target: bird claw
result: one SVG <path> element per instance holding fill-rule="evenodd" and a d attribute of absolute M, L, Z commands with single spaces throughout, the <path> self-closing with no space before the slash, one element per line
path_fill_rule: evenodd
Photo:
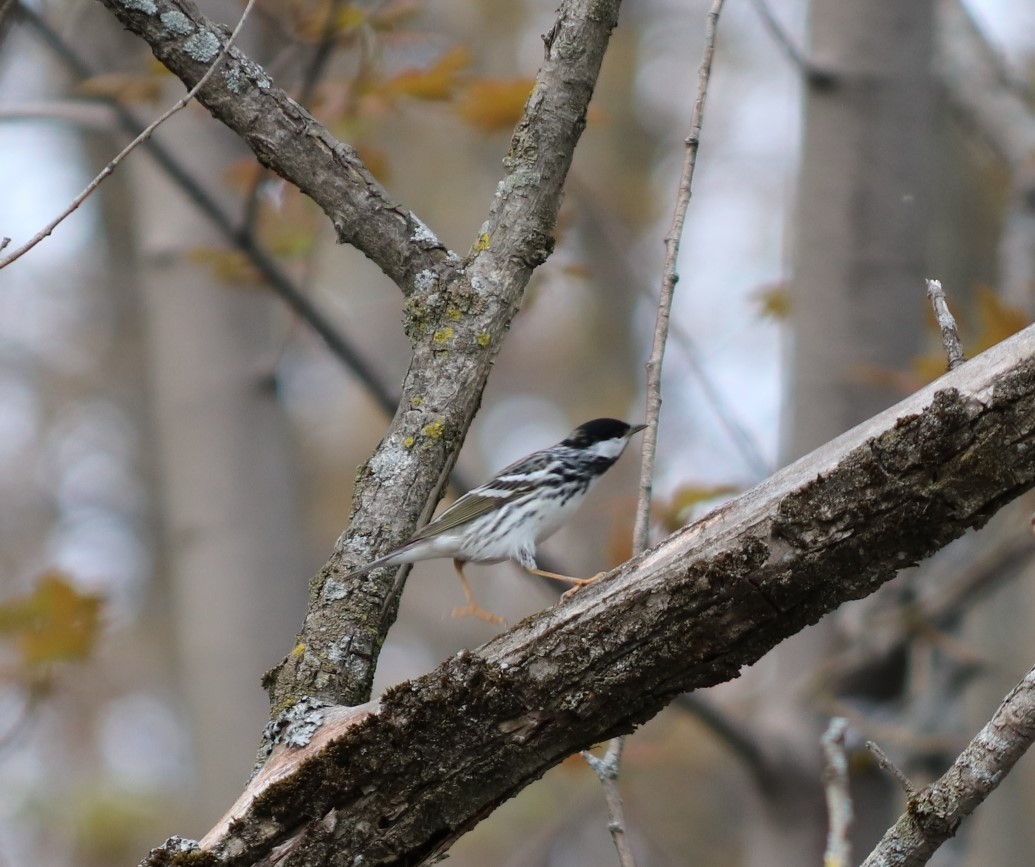
<path fill-rule="evenodd" d="M 600 572 L 595 575 L 587 579 L 580 579 L 568 590 L 561 595 L 561 601 L 565 600 L 582 588 L 596 582 L 604 576 L 607 572 Z"/>
<path fill-rule="evenodd" d="M 450 615 L 454 618 L 459 618 L 469 616 L 474 616 L 483 621 L 498 625 L 505 625 L 506 622 L 503 617 L 491 613 L 473 603 L 466 606 L 454 608 Z"/>

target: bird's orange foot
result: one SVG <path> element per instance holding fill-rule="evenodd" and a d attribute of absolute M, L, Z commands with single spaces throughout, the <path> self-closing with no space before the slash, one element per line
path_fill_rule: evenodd
<path fill-rule="evenodd" d="M 501 617 L 493 614 L 489 612 L 472 602 L 466 606 L 462 607 L 454 608 L 451 614 L 452 618 L 459 618 L 469 616 L 474 616 L 486 622 L 498 625 L 505 625 L 505 620 Z"/>
<path fill-rule="evenodd" d="M 564 600 L 575 593 L 581 588 L 596 582 L 606 574 L 606 572 L 600 572 L 595 575 L 587 579 L 573 579 L 573 586 L 562 595 L 561 599 Z"/>

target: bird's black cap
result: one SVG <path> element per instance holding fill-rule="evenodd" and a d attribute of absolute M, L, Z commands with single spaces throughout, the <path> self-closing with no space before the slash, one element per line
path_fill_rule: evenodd
<path fill-rule="evenodd" d="M 644 425 L 630 425 L 623 421 L 611 418 L 598 418 L 580 425 L 561 443 L 565 446 L 579 448 L 585 448 L 595 443 L 613 439 L 626 438 L 638 431 L 643 429 Z"/>

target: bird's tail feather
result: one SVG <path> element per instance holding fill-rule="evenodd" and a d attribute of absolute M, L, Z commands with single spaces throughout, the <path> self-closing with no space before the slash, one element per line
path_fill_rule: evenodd
<path fill-rule="evenodd" d="M 393 561 L 400 552 L 396 550 L 346 574 L 343 578 L 348 579 L 361 576 L 375 569 L 387 566 L 396 565 L 401 565 L 398 560 Z"/>

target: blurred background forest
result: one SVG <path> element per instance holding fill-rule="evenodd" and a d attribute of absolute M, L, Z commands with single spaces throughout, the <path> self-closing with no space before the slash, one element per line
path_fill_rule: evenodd
<path fill-rule="evenodd" d="M 260 169 L 240 141 L 193 105 L 158 130 L 159 156 L 141 149 L 49 239 L 0 273 L 0 623 L 4 663 L 0 705 L 0 867 L 132 864 L 172 832 L 200 838 L 234 800 L 246 779 L 269 708 L 258 678 L 290 649 L 307 601 L 307 580 L 324 562 L 349 514 L 353 474 L 382 434 L 408 358 L 399 291 L 357 251 L 341 246 L 316 206 Z M 976 31 L 955 3 L 728 2 L 722 18 L 666 362 L 654 519 L 656 539 L 908 393 L 944 369 L 922 278 L 943 279 L 971 354 L 1029 323 L 1035 310 L 1035 109 L 1025 84 L 1035 67 L 1035 6 L 999 0 L 966 0 Z M 622 779 L 629 828 L 641 865 L 771 865 L 820 863 L 825 825 L 818 737 L 832 713 L 850 718 L 860 859 L 901 810 L 902 794 L 860 747 L 872 737 L 918 782 L 940 773 L 1035 657 L 1029 498 L 917 570 L 790 641 L 737 680 L 669 708 L 628 741 Z M 639 421 L 663 250 L 695 87 L 708 2 L 644 0 L 624 5 L 568 184 L 553 257 L 535 273 L 457 467 L 469 484 L 601 414 Z M 554 15 L 555 0 L 260 0 L 240 46 L 362 158 L 392 194 L 461 255 L 475 242 Z M 19 245 L 52 218 L 141 126 L 181 95 L 182 87 L 97 2 L 8 2 L 0 28 L 0 233 Z M 582 760 L 573 757 L 492 815 L 451 851 L 451 864 L 511 867 L 615 864 L 600 785 Z M 448 561 L 418 564 L 380 662 L 378 689 L 426 671 L 445 656 L 489 639 L 496 627 L 448 616 L 463 599 Z M 573 574 L 593 574 L 630 556 L 637 460 L 627 457 L 543 552 Z M 970 865 L 1035 864 L 1035 767 L 1027 759 L 933 863 Z M 508 564 L 470 569 L 480 603 L 514 622 L 553 603 L 553 593 Z M 319 306 L 351 355 L 334 351 L 282 301 L 286 285 Z M 244 4 L 208 0 L 205 13 L 232 26 Z"/>

